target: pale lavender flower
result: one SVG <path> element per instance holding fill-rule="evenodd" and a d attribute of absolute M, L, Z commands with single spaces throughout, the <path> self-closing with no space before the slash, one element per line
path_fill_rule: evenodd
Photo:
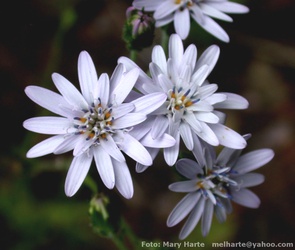
<path fill-rule="evenodd" d="M 105 73 L 98 78 L 92 59 L 87 52 L 83 50 L 80 54 L 78 61 L 78 73 L 81 93 L 65 78 L 55 72 L 52 77 L 54 83 L 61 95 L 41 87 L 35 86 L 28 86 L 25 91 L 29 98 L 41 106 L 62 117 L 51 116 L 30 118 L 23 123 L 24 127 L 31 131 L 43 134 L 55 135 L 30 148 L 26 157 L 33 158 L 52 153 L 59 154 L 73 150 L 74 157 L 66 177 L 65 186 L 65 192 L 68 197 L 75 194 L 83 182 L 94 158 L 100 177 L 107 188 L 111 189 L 115 186 L 125 198 L 131 198 L 133 194 L 133 182 L 122 151 L 136 161 L 148 165 L 152 165 L 152 158 L 143 145 L 129 133 L 132 128 L 146 120 L 146 115 L 160 106 L 166 99 L 166 95 L 162 93 L 155 93 L 141 97 L 133 103 L 122 103 L 133 87 L 139 75 L 138 68 L 127 71 L 123 65 L 119 64 L 110 79 Z M 172 146 L 174 139 L 165 135 L 157 141 L 165 137 L 166 146 Z"/>
<path fill-rule="evenodd" d="M 186 238 L 196 226 L 201 218 L 201 226 L 203 237 L 208 234 L 211 226 L 212 218 L 214 212 L 219 222 L 224 222 L 228 213 L 232 211 L 231 201 L 250 208 L 257 208 L 260 204 L 260 199 L 251 191 L 247 188 L 261 184 L 264 180 L 264 175 L 257 173 L 250 173 L 251 171 L 261 167 L 266 164 L 273 158 L 274 154 L 273 150 L 269 149 L 262 149 L 253 151 L 240 156 L 242 150 L 229 149 L 225 147 L 217 157 L 212 146 L 206 144 L 202 155 L 197 147 L 193 150 L 198 162 L 190 159 L 181 159 L 176 164 L 176 168 L 178 172 L 189 180 L 177 182 L 170 185 L 169 189 L 175 192 L 183 192 L 188 193 L 175 207 L 170 214 L 167 220 L 167 225 L 170 227 L 174 226 L 184 219 L 188 215 L 189 215 L 179 235 L 180 240 Z M 244 137 L 248 138 L 249 134 Z"/>
<path fill-rule="evenodd" d="M 202 28 L 224 42 L 229 42 L 229 37 L 222 27 L 211 18 L 213 18 L 229 22 L 233 21 L 231 17 L 226 14 L 239 14 L 246 13 L 250 10 L 246 6 L 226 0 L 165 0 L 161 1 L 157 0 L 133 0 L 133 6 L 139 9 L 145 8 L 143 10 L 154 12 L 154 17 L 156 21 L 156 27 L 160 27 L 170 23 L 174 22 L 175 31 L 182 39 L 186 39 L 190 30 L 190 17 L 196 21 Z"/>
<path fill-rule="evenodd" d="M 180 38 L 176 33 L 170 36 L 169 45 L 169 56 L 167 60 L 162 46 L 155 46 L 152 52 L 152 61 L 149 66 L 151 78 L 145 74 L 142 70 L 135 86 L 141 93 L 145 94 L 157 92 L 164 92 L 167 96 L 167 100 L 161 107 L 150 114 L 145 124 L 140 124 L 141 134 L 148 130 L 153 138 L 161 137 L 163 133 L 168 133 L 176 139 L 176 144 L 172 147 L 164 149 L 164 156 L 167 164 L 171 166 L 176 162 L 179 152 L 180 136 L 185 145 L 189 150 L 193 149 L 195 143 L 198 143 L 199 138 L 214 146 L 221 145 L 232 148 L 240 149 L 246 147 L 246 142 L 244 138 L 236 132 L 224 125 L 225 114 L 215 109 L 244 109 L 248 107 L 248 103 L 246 99 L 236 94 L 228 93 L 215 93 L 218 87 L 217 84 L 210 84 L 206 79 L 214 67 L 219 57 L 219 47 L 215 45 L 209 47 L 197 61 L 197 49 L 195 45 L 191 45 L 184 51 L 183 45 Z M 124 64 L 128 69 L 139 68 L 136 64 L 126 57 L 121 57 L 118 62 Z M 135 92 L 131 92 L 130 99 L 136 98 L 140 95 Z M 136 166 L 139 173 L 147 167 L 141 166 Z M 157 153 L 157 149 L 149 150 L 154 157 Z"/>

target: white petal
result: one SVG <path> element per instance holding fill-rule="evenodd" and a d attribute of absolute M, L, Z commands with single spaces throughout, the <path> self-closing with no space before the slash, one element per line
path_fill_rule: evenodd
<path fill-rule="evenodd" d="M 159 84 L 165 93 L 168 93 L 169 90 L 173 88 L 173 84 L 170 79 L 168 79 L 166 75 L 161 74 L 158 76 L 158 80 Z"/>
<path fill-rule="evenodd" d="M 219 121 L 219 117 L 214 114 L 210 112 L 197 112 L 196 111 L 195 116 L 199 121 L 201 121 L 209 123 L 218 123 Z"/>
<path fill-rule="evenodd" d="M 159 148 L 152 148 L 146 147 L 147 150 L 151 156 L 153 160 L 154 160 L 157 155 L 159 152 Z M 136 165 L 136 171 L 137 173 L 141 173 L 145 171 L 149 166 L 141 164 L 137 162 Z"/>
<path fill-rule="evenodd" d="M 120 162 L 124 162 L 125 160 L 125 159 L 122 153 L 117 145 L 117 143 L 121 143 L 119 142 L 115 142 L 113 138 L 113 137 L 108 134 L 106 139 L 104 140 L 100 140 L 100 144 L 103 148 L 109 155 L 115 159 Z M 120 139 L 123 140 L 123 139 L 124 138 Z"/>
<path fill-rule="evenodd" d="M 177 204 L 169 215 L 167 221 L 167 225 L 168 227 L 172 227 L 176 225 L 186 217 L 191 211 L 197 203 L 199 200 L 201 195 L 200 192 L 193 192 L 188 194 L 177 203 L 179 204 Z"/>
<path fill-rule="evenodd" d="M 164 1 L 166 2 L 162 2 L 157 8 L 154 13 L 154 17 L 155 19 L 159 19 L 164 18 L 164 17 L 169 15 L 173 12 L 180 7 L 180 6 L 174 3 L 174 1 Z"/>
<path fill-rule="evenodd" d="M 184 48 L 183 49 L 183 44 L 181 39 L 178 34 L 173 34 L 170 36 L 168 50 L 169 48 L 169 56 L 177 66 L 178 68 L 182 61 Z"/>
<path fill-rule="evenodd" d="M 176 132 L 173 136 L 175 138 L 176 142 L 174 146 L 168 148 L 164 148 L 164 158 L 166 162 L 169 166 L 173 166 L 175 163 L 178 157 L 179 153 L 180 136 L 179 132 Z"/>
<path fill-rule="evenodd" d="M 258 196 L 251 191 L 247 189 L 241 189 L 238 191 L 234 191 L 231 193 L 233 201 L 243 206 L 245 206 L 251 208 L 258 208 L 260 204 L 260 200 Z"/>
<path fill-rule="evenodd" d="M 192 179 L 194 180 L 183 181 L 177 182 L 170 184 L 168 188 L 172 191 L 177 192 L 187 192 L 185 193 L 196 191 L 198 189 L 197 182 L 198 180 L 196 179 Z"/>
<path fill-rule="evenodd" d="M 130 103 L 122 103 L 122 104 L 118 106 L 114 106 L 113 105 L 111 114 L 113 118 L 114 116 L 114 119 L 117 119 L 129 113 L 134 110 L 135 107 L 134 104 Z"/>
<path fill-rule="evenodd" d="M 73 153 L 74 156 L 78 156 L 84 153 L 86 153 L 93 144 L 94 143 L 94 139 L 87 140 L 87 135 L 85 134 L 78 136 L 76 144 L 74 148 Z"/>
<path fill-rule="evenodd" d="M 119 63 L 116 67 L 111 76 L 110 81 L 110 88 L 109 93 L 112 93 L 113 91 L 120 82 L 122 78 L 123 74 L 126 69 L 125 70 L 125 65 L 123 63 Z M 129 70 L 133 68 L 137 68 L 137 66 L 136 64 L 132 62 L 133 63 L 132 67 L 130 64 L 130 68 Z M 128 61 L 128 63 L 130 59 L 128 58 L 121 59 Z"/>
<path fill-rule="evenodd" d="M 119 145 L 121 150 L 133 159 L 138 162 L 144 165 L 152 165 L 153 160 L 152 159 L 149 153 L 140 142 L 130 135 L 126 133 L 125 135 L 124 133 L 124 142 Z"/>
<path fill-rule="evenodd" d="M 157 7 L 162 3 L 157 0 L 148 0 L 150 1 L 142 0 L 137 0 L 133 1 L 133 6 L 138 9 L 141 10 L 143 7 L 145 11 L 153 11 L 157 9 Z"/>
<path fill-rule="evenodd" d="M 239 188 L 246 188 L 256 186 L 264 182 L 265 178 L 262 174 L 256 173 L 248 173 L 232 178 L 234 180 L 239 184 Z"/>
<path fill-rule="evenodd" d="M 209 66 L 209 70 L 208 74 L 210 74 L 216 64 L 220 54 L 220 50 L 218 46 L 214 45 L 212 45 L 206 49 L 198 60 L 196 66 L 195 71 L 197 70 L 204 65 L 208 65 Z"/>
<path fill-rule="evenodd" d="M 210 96 L 206 98 L 206 101 L 212 105 L 215 105 L 217 103 L 221 103 L 225 101 L 226 101 L 227 96 L 225 94 L 219 93 L 215 93 Z"/>
<path fill-rule="evenodd" d="M 58 117 L 34 117 L 36 118 L 31 118 L 24 121 L 23 126 L 28 130 L 39 133 L 44 134 L 66 134 L 67 132 L 71 132 L 73 129 L 72 122 L 67 119 L 68 118 Z"/>
<path fill-rule="evenodd" d="M 79 139 L 79 135 L 71 135 L 69 136 L 64 138 L 63 142 L 58 145 L 58 147 L 56 147 L 53 153 L 55 154 L 59 154 L 67 152 L 74 149 L 76 145 L 80 138 Z"/>
<path fill-rule="evenodd" d="M 57 135 L 52 137 L 51 137 L 42 141 L 34 146 L 27 152 L 26 156 L 29 158 L 33 158 L 45 155 L 52 153 L 55 149 L 59 145 L 64 141 L 64 136 L 62 135 Z"/>
<path fill-rule="evenodd" d="M 199 132 L 196 131 L 196 134 L 202 139 L 206 142 L 213 146 L 215 146 L 219 145 L 219 138 L 218 140 L 217 136 L 207 124 L 203 122 L 200 122 L 201 126 L 201 131 Z"/>
<path fill-rule="evenodd" d="M 182 61 L 182 65 L 190 65 L 191 69 L 194 69 L 195 67 L 195 66 L 197 59 L 197 49 L 195 45 L 192 44 L 188 46 L 184 53 Z"/>
<path fill-rule="evenodd" d="M 141 144 L 146 147 L 155 148 L 165 148 L 169 147 L 174 146 L 176 142 L 174 138 L 171 136 L 167 134 L 163 134 L 163 135 L 154 139 L 152 138 L 151 133 L 149 133 L 143 137 L 140 141 Z"/>
<path fill-rule="evenodd" d="M 203 174 L 203 170 L 202 169 L 197 162 L 190 159 L 183 158 L 183 159 L 178 160 L 176 164 L 176 168 L 179 173 L 185 177 L 189 178 L 187 179 L 192 179 L 196 178 L 197 174 Z"/>
<path fill-rule="evenodd" d="M 113 159 L 112 159 L 115 177 L 115 185 L 118 190 L 121 194 L 121 195 L 127 199 L 133 198 L 132 197 L 134 192 L 132 179 L 130 173 L 130 172 L 126 164 L 126 162 L 119 162 Z"/>
<path fill-rule="evenodd" d="M 103 148 L 98 146 L 99 147 L 93 147 L 93 153 L 97 169 L 102 180 L 104 184 L 107 188 L 111 189 L 114 187 L 115 183 L 115 176 L 113 166 L 111 159 L 109 155 Z"/>
<path fill-rule="evenodd" d="M 207 16 L 204 16 L 204 20 L 205 19 L 201 27 L 214 36 L 224 42 L 229 42 L 230 40 L 228 35 L 227 34 L 222 27 L 218 24 L 211 18 Z"/>
<path fill-rule="evenodd" d="M 201 100 L 203 100 L 207 101 L 206 98 L 210 97 L 218 88 L 217 84 L 207 84 L 209 85 L 205 85 L 199 88 L 199 95 Z M 222 98 L 225 99 L 225 98 L 226 97 Z"/>
<path fill-rule="evenodd" d="M 191 15 L 194 20 L 199 24 L 201 25 L 204 21 L 204 15 L 202 11 L 198 5 L 193 5 L 191 8 Z"/>
<path fill-rule="evenodd" d="M 214 204 L 210 201 L 212 200 L 207 199 L 205 202 L 205 206 L 204 211 L 202 218 L 202 234 L 204 238 L 208 233 L 209 233 L 212 221 L 213 214 L 214 210 Z"/>
<path fill-rule="evenodd" d="M 205 200 L 203 197 L 201 197 L 198 202 L 197 204 L 192 211 L 186 222 L 180 232 L 179 237 L 181 240 L 185 239 L 193 230 L 196 226 L 200 219 L 202 215 L 204 210 Z"/>
<path fill-rule="evenodd" d="M 157 138 L 163 135 L 166 131 L 169 123 L 167 117 L 162 115 L 159 115 L 156 117 L 151 129 L 151 135 L 153 139 Z"/>
<path fill-rule="evenodd" d="M 52 75 L 52 79 L 55 85 L 61 94 L 62 94 L 66 101 L 74 107 L 77 108 L 88 108 L 88 105 L 81 93 L 79 92 L 75 86 L 64 77 L 61 75 L 57 73 L 53 73 Z"/>
<path fill-rule="evenodd" d="M 74 157 L 74 158 L 68 171 L 65 183 L 65 191 L 66 195 L 70 197 L 74 195 L 78 190 L 82 184 L 89 170 L 92 160 L 92 153 L 91 155 L 85 154 L 83 154 L 78 157 Z"/>
<path fill-rule="evenodd" d="M 162 47 L 158 45 L 157 45 L 153 48 L 152 53 L 152 62 L 158 65 L 162 72 L 166 75 L 167 75 L 167 62 L 166 58 L 165 53 Z"/>
<path fill-rule="evenodd" d="M 192 150 L 194 145 L 193 144 L 192 132 L 189 124 L 185 122 L 182 122 L 180 125 L 179 130 L 181 137 L 184 142 L 186 147 L 188 148 L 186 149 Z"/>
<path fill-rule="evenodd" d="M 108 75 L 105 72 L 103 75 L 102 73 L 100 77 L 99 78 L 98 82 L 97 82 L 95 87 L 96 91 L 94 93 L 94 97 L 96 98 L 100 98 L 102 106 L 105 107 L 106 107 L 108 103 L 109 93 L 110 84 Z"/>
<path fill-rule="evenodd" d="M 153 125 L 154 121 L 154 117 L 153 116 L 149 116 L 144 122 L 137 125 L 133 127 L 133 129 L 129 131 L 129 134 L 138 140 L 142 139 L 151 129 L 151 128 Z"/>
<path fill-rule="evenodd" d="M 200 6 L 204 14 L 211 16 L 211 17 L 219 19 L 225 21 L 231 22 L 234 20 L 229 16 L 227 15 L 215 8 L 214 8 L 208 4 L 202 3 L 200 3 Z"/>
<path fill-rule="evenodd" d="M 120 117 L 113 122 L 112 129 L 119 129 L 128 128 L 138 124 L 146 120 L 146 115 L 145 115 L 141 113 L 129 113 L 125 115 L 121 117 Z"/>
<path fill-rule="evenodd" d="M 134 68 L 125 74 L 122 78 L 120 82 L 115 88 L 111 94 L 110 99 L 110 103 L 114 103 L 118 105 L 122 103 L 130 92 L 134 86 L 136 81 L 138 78 L 139 74 L 139 70 L 138 68 Z"/>
<path fill-rule="evenodd" d="M 183 118 L 191 127 L 195 132 L 201 132 L 202 128 L 202 127 L 199 121 L 198 121 L 193 113 L 188 113 L 184 115 Z"/>
<path fill-rule="evenodd" d="M 209 73 L 209 69 L 208 65 L 203 65 L 199 68 L 193 73 L 191 81 L 192 87 L 192 93 L 195 93 L 198 88 L 203 84 Z"/>
<path fill-rule="evenodd" d="M 228 13 L 240 14 L 249 12 L 249 8 L 241 4 L 233 2 L 227 1 L 225 1 L 221 3 L 210 3 L 211 6 L 221 11 Z"/>
<path fill-rule="evenodd" d="M 165 18 L 157 19 L 155 25 L 156 28 L 164 26 L 172 22 L 174 18 L 174 14 L 173 13 L 169 15 L 164 17 Z"/>
<path fill-rule="evenodd" d="M 237 149 L 242 149 L 246 147 L 247 143 L 243 137 L 239 134 L 233 130 L 223 125 L 224 124 L 210 124 L 209 125 L 214 132 L 218 139 L 220 144 L 227 147 Z"/>
<path fill-rule="evenodd" d="M 67 106 L 68 107 L 69 105 L 62 96 L 54 92 L 41 87 L 35 86 L 27 86 L 25 90 L 26 95 L 33 101 L 42 107 L 56 114 L 67 117 L 69 115 L 68 114 L 59 108 L 59 105 Z"/>
<path fill-rule="evenodd" d="M 239 95 L 231 93 L 229 93 L 219 92 L 226 95 L 227 97 L 228 98 L 224 101 L 219 103 L 217 103 L 213 106 L 216 108 L 225 109 L 244 109 L 248 108 L 249 104 L 247 100 L 243 97 Z"/>
<path fill-rule="evenodd" d="M 97 78 L 98 79 L 94 64 L 90 56 L 87 51 L 82 51 L 79 56 L 78 61 L 78 73 L 81 92 L 90 106 L 93 101 L 93 93 L 94 87 L 97 82 Z"/>
<path fill-rule="evenodd" d="M 186 39 L 189 33 L 190 29 L 190 17 L 189 10 L 186 8 L 182 10 L 177 10 L 174 15 L 174 25 L 176 33 L 179 35 L 182 40 Z"/>
<path fill-rule="evenodd" d="M 274 154 L 273 150 L 269 149 L 260 149 L 245 154 L 241 156 L 240 156 L 233 169 L 239 173 L 240 174 L 246 173 L 254 170 L 261 167 L 271 161 L 274 156 Z"/>
<path fill-rule="evenodd" d="M 152 112 L 158 108 L 166 101 L 167 97 L 167 95 L 163 93 L 161 93 L 157 92 L 159 93 L 154 93 L 146 95 L 143 96 L 137 99 L 132 102 L 135 106 L 135 108 L 134 112 L 143 113 L 141 114 L 146 114 L 146 115 Z"/>

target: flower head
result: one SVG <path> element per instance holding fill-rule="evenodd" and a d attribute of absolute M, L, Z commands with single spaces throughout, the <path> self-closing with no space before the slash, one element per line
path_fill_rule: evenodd
<path fill-rule="evenodd" d="M 25 91 L 29 98 L 38 104 L 61 117 L 51 116 L 31 118 L 25 121 L 23 125 L 27 129 L 34 132 L 55 135 L 39 143 L 29 150 L 27 154 L 29 158 L 42 156 L 50 153 L 59 154 L 73 150 L 73 159 L 66 178 L 65 187 L 66 195 L 71 196 L 75 194 L 84 180 L 88 172 L 93 158 L 101 178 L 106 187 L 111 189 L 115 186 L 124 197 L 131 198 L 133 194 L 133 186 L 131 176 L 122 151 L 133 159 L 143 164 L 152 165 L 152 159 L 145 147 L 135 138 L 128 133 L 133 127 L 146 120 L 146 115 L 158 107 L 165 101 L 166 97 L 163 93 L 156 93 L 139 98 L 133 103 L 123 103 L 133 87 L 139 75 L 138 68 L 127 71 L 122 64 L 118 65 L 110 79 L 105 73 L 98 78 L 92 59 L 87 52 L 82 51 L 78 60 L 78 73 L 81 93 L 65 78 L 55 72 L 52 77 L 54 83 L 61 95 L 38 86 L 28 86 Z"/>
<path fill-rule="evenodd" d="M 209 47 L 197 61 L 197 49 L 194 45 L 190 45 L 185 51 L 180 37 L 176 34 L 170 36 L 169 45 L 169 56 L 167 60 L 162 46 L 155 46 L 152 53 L 152 61 L 149 66 L 151 78 L 146 75 L 142 70 L 135 87 L 144 94 L 158 92 L 162 92 L 166 94 L 167 98 L 164 104 L 159 108 L 149 115 L 148 120 L 152 124 L 145 128 L 149 129 L 153 138 L 157 138 L 166 132 L 176 139 L 176 144 L 172 147 L 164 149 L 164 156 L 168 165 L 172 165 L 176 162 L 179 151 L 180 136 L 188 149 L 192 150 L 200 138 L 213 146 L 222 145 L 232 148 L 240 149 L 246 147 L 246 142 L 243 137 L 236 132 L 224 125 L 225 115 L 215 109 L 244 109 L 248 107 L 248 102 L 242 97 L 238 95 L 230 93 L 215 93 L 218 87 L 217 84 L 210 84 L 206 79 L 214 67 L 219 56 L 219 47 L 214 45 Z M 137 68 L 139 67 L 127 58 L 123 57 L 119 59 L 119 63 L 123 63 L 128 69 Z"/>
<path fill-rule="evenodd" d="M 252 171 L 268 163 L 274 157 L 274 152 L 270 149 L 262 149 L 250 152 L 240 156 L 241 150 L 230 149 L 225 147 L 217 157 L 213 148 L 211 145 L 205 145 L 203 154 L 199 154 L 199 149 L 196 148 L 194 153 L 198 162 L 190 159 L 181 159 L 176 164 L 176 168 L 178 172 L 189 180 L 177 182 L 170 185 L 169 189 L 175 192 L 183 192 L 188 193 L 176 206 L 170 214 L 167 220 L 167 225 L 171 227 L 177 224 L 189 214 L 190 214 L 180 233 L 179 237 L 182 239 L 186 238 L 196 226 L 202 217 L 202 232 L 203 236 L 207 235 L 211 226 L 212 217 L 214 212 L 220 222 L 226 221 L 226 215 L 232 211 L 231 200 L 241 205 L 252 208 L 257 208 L 260 204 L 259 198 L 251 191 L 247 188 L 261 184 L 264 180 L 264 176 L 258 173 L 249 173 Z M 248 138 L 249 134 L 244 137 Z"/>
<path fill-rule="evenodd" d="M 202 28 L 224 42 L 229 42 L 229 38 L 227 34 L 220 25 L 215 22 L 212 18 L 214 18 L 229 22 L 232 22 L 232 18 L 225 13 L 233 13 L 235 14 L 246 13 L 250 10 L 246 6 L 226 0 L 217 1 L 207 0 L 166 0 L 162 1 L 154 0 L 134 0 L 133 6 L 139 9 L 143 8 L 147 11 L 154 12 L 154 17 L 156 21 L 156 27 L 160 27 L 172 22 L 174 22 L 174 27 L 176 32 L 182 39 L 186 39 L 190 30 L 190 17 L 196 21 Z"/>

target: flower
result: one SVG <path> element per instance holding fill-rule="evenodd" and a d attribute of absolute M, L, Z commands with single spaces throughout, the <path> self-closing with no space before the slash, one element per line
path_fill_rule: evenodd
<path fill-rule="evenodd" d="M 106 187 L 111 189 L 115 186 L 124 197 L 130 199 L 133 194 L 133 186 L 131 176 L 122 151 L 133 159 L 143 164 L 152 165 L 152 158 L 143 145 L 129 133 L 133 127 L 146 120 L 146 115 L 158 107 L 165 101 L 166 97 L 163 93 L 155 93 L 141 97 L 133 103 L 123 103 L 126 97 L 134 86 L 139 74 L 138 68 L 127 71 L 122 64 L 118 65 L 110 79 L 104 72 L 98 79 L 94 64 L 89 54 L 84 51 L 79 54 L 78 65 L 78 73 L 80 86 L 82 94 L 65 78 L 61 74 L 53 73 L 52 78 L 54 83 L 61 95 L 41 87 L 35 86 L 29 86 L 24 90 L 28 97 L 41 106 L 62 117 L 49 116 L 32 118 L 25 121 L 23 125 L 28 130 L 39 133 L 54 135 L 31 148 L 27 153 L 27 157 L 32 158 L 52 153 L 59 154 L 72 150 L 74 157 L 67 174 L 65 185 L 65 192 L 67 196 L 73 196 L 81 186 L 88 172 L 93 158 L 100 176 Z M 173 145 L 173 139 L 164 137 L 169 146 Z"/>
<path fill-rule="evenodd" d="M 259 198 L 251 191 L 247 188 L 261 184 L 264 180 L 264 175 L 257 173 L 250 173 L 251 171 L 261 167 L 266 164 L 273 158 L 274 154 L 273 150 L 269 149 L 261 149 L 250 152 L 240 156 L 242 150 L 236 150 L 225 147 L 217 157 L 212 146 L 207 144 L 204 148 L 203 154 L 199 154 L 199 149 L 195 148 L 194 153 L 198 162 L 190 159 L 180 159 L 176 164 L 176 170 L 188 180 L 177 182 L 170 185 L 169 189 L 175 192 L 183 192 L 188 193 L 175 207 L 170 214 L 167 220 L 168 228 L 177 224 L 190 214 L 179 235 L 180 240 L 186 238 L 196 226 L 201 218 L 201 225 L 203 237 L 207 235 L 211 226 L 212 218 L 214 211 L 220 223 L 226 221 L 226 214 L 232 211 L 231 200 L 241 205 L 252 208 L 257 208 L 260 204 Z M 249 139 L 249 134 L 244 136 Z"/>
<path fill-rule="evenodd" d="M 141 93 L 145 94 L 157 92 L 164 92 L 167 96 L 167 100 L 162 106 L 150 114 L 145 124 L 141 124 L 141 130 L 150 130 L 152 138 L 156 138 L 166 132 L 176 139 L 176 145 L 164 149 L 164 156 L 167 164 L 171 166 L 176 162 L 179 152 L 180 136 L 186 147 L 191 151 L 199 138 L 214 146 L 221 145 L 232 148 L 240 149 L 246 147 L 246 142 L 244 138 L 236 132 L 224 125 L 225 115 L 215 109 L 219 108 L 236 109 L 244 109 L 248 107 L 248 103 L 246 99 L 236 94 L 230 93 L 215 93 L 218 87 L 217 84 L 211 84 L 205 80 L 214 67 L 219 56 L 219 47 L 215 45 L 210 46 L 197 61 L 197 49 L 195 45 L 191 45 L 184 51 L 183 45 L 180 38 L 176 33 L 170 36 L 169 45 L 169 57 L 167 61 L 163 48 L 157 45 L 153 48 L 152 55 L 152 61 L 149 66 L 151 77 L 148 77 L 141 69 L 139 77 L 135 86 Z M 124 64 L 128 69 L 139 68 L 136 64 L 126 57 L 122 57 L 117 61 Z M 139 172 L 145 170 L 144 165 L 136 168 Z M 156 149 L 150 153 L 156 156 Z M 134 93 L 135 98 L 140 94 Z"/>
<path fill-rule="evenodd" d="M 224 13 L 233 13 L 237 14 L 246 13 L 250 10 L 246 6 L 226 0 L 213 1 L 211 0 L 166 0 L 162 1 L 154 0 L 134 0 L 133 6 L 139 9 L 145 8 L 143 10 L 154 12 L 154 17 L 156 21 L 156 27 L 160 27 L 172 22 L 174 22 L 175 31 L 183 40 L 187 38 L 190 30 L 190 16 L 205 30 L 224 42 L 229 42 L 229 37 L 222 27 L 211 18 L 214 18 L 229 22 L 233 22 L 232 18 Z"/>

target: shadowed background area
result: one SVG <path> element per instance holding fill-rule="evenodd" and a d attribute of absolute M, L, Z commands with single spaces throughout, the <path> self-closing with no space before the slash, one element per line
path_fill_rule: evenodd
<path fill-rule="evenodd" d="M 29 85 L 38 85 L 56 91 L 50 75 L 57 71 L 78 87 L 77 66 L 77 59 L 81 50 L 87 50 L 92 57 L 99 75 L 104 72 L 111 74 L 120 56 L 130 56 L 122 39 L 122 32 L 126 8 L 133 2 L 129 0 L 42 0 L 12 0 L 2 3 L 0 13 L 0 74 L 1 88 L 0 97 L 1 113 L 0 174 L 0 249 L 114 249 L 114 245 L 107 238 L 101 238 L 94 234 L 89 222 L 88 207 L 92 194 L 87 186 L 83 186 L 73 198 L 66 198 L 63 188 L 66 173 L 71 161 L 71 154 L 45 156 L 37 159 L 26 159 L 25 154 L 34 145 L 46 137 L 26 131 L 21 124 L 27 118 L 48 114 L 24 95 L 24 88 Z M 295 143 L 294 139 L 295 117 L 295 29 L 291 26 L 294 22 L 295 4 L 293 0 L 266 0 L 252 1 L 243 1 L 251 10 L 249 14 L 241 15 L 231 15 L 234 19 L 233 23 L 218 22 L 229 34 L 231 41 L 228 45 L 220 42 L 194 25 L 185 44 L 195 43 L 200 53 L 213 42 L 221 47 L 220 59 L 209 77 L 209 81 L 219 83 L 219 90 L 237 93 L 247 98 L 250 103 L 249 110 L 228 112 L 227 124 L 242 134 L 253 133 L 245 152 L 261 148 L 272 148 L 275 152 L 275 158 L 268 164 L 257 171 L 266 176 L 266 181 L 261 185 L 252 189 L 261 199 L 260 209 L 250 209 L 235 205 L 233 214 L 229 215 L 226 223 L 220 224 L 214 219 L 209 235 L 205 239 L 201 236 L 199 224 L 187 240 L 194 242 L 204 242 L 207 249 L 211 249 L 211 243 L 227 241 L 232 242 L 294 242 L 295 222 Z M 115 219 L 121 213 L 126 219 L 137 236 L 148 241 L 155 240 L 177 242 L 177 236 L 182 224 L 172 228 L 166 228 L 166 219 L 171 210 L 183 195 L 170 192 L 166 187 L 178 178 L 174 170 L 164 164 L 161 155 L 145 173 L 137 174 L 134 170 L 134 161 L 129 164 L 134 182 L 135 194 L 132 200 L 125 200 L 115 191 L 109 191 L 104 187 L 94 166 L 90 172 L 102 192 L 109 196 L 111 214 Z M 142 68 L 147 70 L 150 57 L 151 47 L 140 52 L 137 62 Z M 160 33 L 156 33 L 154 45 L 160 42 Z"/>

